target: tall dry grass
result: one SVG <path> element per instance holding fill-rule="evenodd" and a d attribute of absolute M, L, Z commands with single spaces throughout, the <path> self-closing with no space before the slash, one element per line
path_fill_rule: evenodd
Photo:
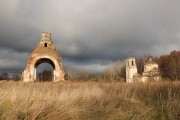
<path fill-rule="evenodd" d="M 134 120 L 176 120 L 180 119 L 180 82 L 175 82 L 167 83 L 169 82 L 151 83 L 144 84 L 140 83 L 132 84 L 120 83 L 76 82 L 42 83 L 32 83 L 14 82 L 0 81 L 0 119 L 3 120 L 59 120 L 92 120 Z"/>

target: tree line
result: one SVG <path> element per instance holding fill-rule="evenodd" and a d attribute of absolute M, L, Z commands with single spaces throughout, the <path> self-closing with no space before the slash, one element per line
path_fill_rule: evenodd
<path fill-rule="evenodd" d="M 17 81 L 21 80 L 21 74 L 17 73 L 14 73 L 10 75 L 9 76 L 8 72 L 0 72 L 0 80 L 12 80 Z"/>
<path fill-rule="evenodd" d="M 69 69 L 65 71 L 67 80 L 80 80 L 85 81 L 83 80 L 103 81 L 107 81 L 111 82 L 116 81 L 120 81 L 124 82 L 126 77 L 126 70 L 125 61 L 118 61 L 120 60 L 112 62 L 107 66 L 107 68 L 104 73 L 98 74 L 89 74 L 83 71 L 78 71 L 73 69 Z M 170 54 L 166 55 L 162 55 L 159 57 L 155 57 L 151 56 L 154 62 L 158 63 L 159 67 L 159 70 L 163 80 L 167 80 L 171 81 L 180 80 L 180 51 L 173 50 Z M 139 74 L 142 75 L 142 74 L 144 70 L 144 65 L 147 60 L 148 60 L 149 56 L 150 55 L 139 58 L 137 58 L 136 61 L 137 69 Z"/>
<path fill-rule="evenodd" d="M 111 62 L 108 64 L 106 69 L 103 73 L 95 74 L 89 74 L 88 72 L 79 70 L 72 68 L 66 68 L 64 69 L 65 73 L 65 80 L 80 81 L 100 81 L 115 82 L 120 81 L 124 82 L 126 77 L 126 72 L 125 61 L 116 60 L 118 61 Z M 164 80 L 169 80 L 173 81 L 176 80 L 180 80 L 180 51 L 176 51 L 174 50 L 168 55 L 162 55 L 159 57 L 152 57 L 154 61 L 158 63 L 160 72 L 163 79 Z M 51 81 L 53 80 L 53 76 L 52 71 L 45 70 L 37 74 L 37 80 L 40 81 Z M 10 75 L 6 72 L 1 72 L 0 75 L 0 80 L 13 80 L 17 81 L 22 79 L 21 76 L 21 74 L 15 73 L 14 73 Z M 144 67 L 143 67 L 145 62 L 147 61 L 149 56 L 144 56 L 144 57 L 136 59 L 137 69 L 139 74 L 142 75 L 142 74 Z"/>
<path fill-rule="evenodd" d="M 173 50 L 170 54 L 166 55 L 162 55 L 159 57 L 153 57 L 153 62 L 154 60 L 157 64 L 158 62 L 160 72 L 163 79 L 164 80 L 168 80 L 172 81 L 176 80 L 180 80 L 180 51 Z M 138 73 L 142 75 L 144 62 L 148 59 L 148 57 L 145 57 L 137 59 L 137 65 Z"/>

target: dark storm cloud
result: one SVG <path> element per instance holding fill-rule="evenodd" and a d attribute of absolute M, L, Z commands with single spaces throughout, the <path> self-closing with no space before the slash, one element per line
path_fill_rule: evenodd
<path fill-rule="evenodd" d="M 0 66 L 1 70 L 11 70 L 15 69 L 20 70 L 24 68 L 27 61 L 27 57 L 36 46 L 39 41 L 41 32 L 46 31 L 52 33 L 53 40 L 59 52 L 63 57 L 63 64 L 66 66 L 73 66 L 82 69 L 89 69 L 93 70 L 97 67 L 101 71 L 106 68 L 108 62 L 120 59 L 124 59 L 130 56 L 140 57 L 149 54 L 158 56 L 162 54 L 166 54 L 175 49 L 179 50 L 180 38 L 180 1 L 178 0 L 135 0 L 56 0 L 51 1 L 39 0 L 33 0 L 29 1 L 25 0 L 0 0 L 0 14 L 1 18 L 0 23 L 0 48 L 1 50 L 0 55 L 1 59 Z M 13 59 L 12 64 L 3 62 L 7 60 L 11 61 Z"/>

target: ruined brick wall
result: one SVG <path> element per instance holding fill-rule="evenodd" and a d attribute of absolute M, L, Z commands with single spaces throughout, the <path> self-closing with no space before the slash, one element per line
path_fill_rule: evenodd
<path fill-rule="evenodd" d="M 62 60 L 57 51 L 51 39 L 51 34 L 49 33 L 43 32 L 45 33 L 42 33 L 40 42 L 39 43 L 35 49 L 30 56 L 28 60 L 27 66 L 26 67 L 23 73 L 23 81 L 25 82 L 36 81 L 36 67 L 40 64 L 46 62 L 50 64 L 54 67 L 54 73 L 53 71 L 54 77 L 54 81 L 57 81 L 64 80 L 64 76 L 65 74 L 62 67 Z"/>

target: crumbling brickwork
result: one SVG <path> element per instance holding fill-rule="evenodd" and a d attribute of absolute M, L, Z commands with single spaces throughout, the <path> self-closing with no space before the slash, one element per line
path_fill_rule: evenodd
<path fill-rule="evenodd" d="M 32 82 L 37 80 L 36 73 L 36 68 L 39 64 L 43 63 L 47 63 L 51 64 L 54 69 L 53 74 L 53 80 L 54 82 L 64 80 L 64 76 L 65 74 L 62 67 L 62 60 L 57 51 L 51 39 L 51 34 L 46 32 L 43 32 L 41 36 L 41 39 L 39 43 L 35 49 L 30 56 L 28 60 L 27 66 L 23 72 L 23 81 L 26 82 Z"/>

